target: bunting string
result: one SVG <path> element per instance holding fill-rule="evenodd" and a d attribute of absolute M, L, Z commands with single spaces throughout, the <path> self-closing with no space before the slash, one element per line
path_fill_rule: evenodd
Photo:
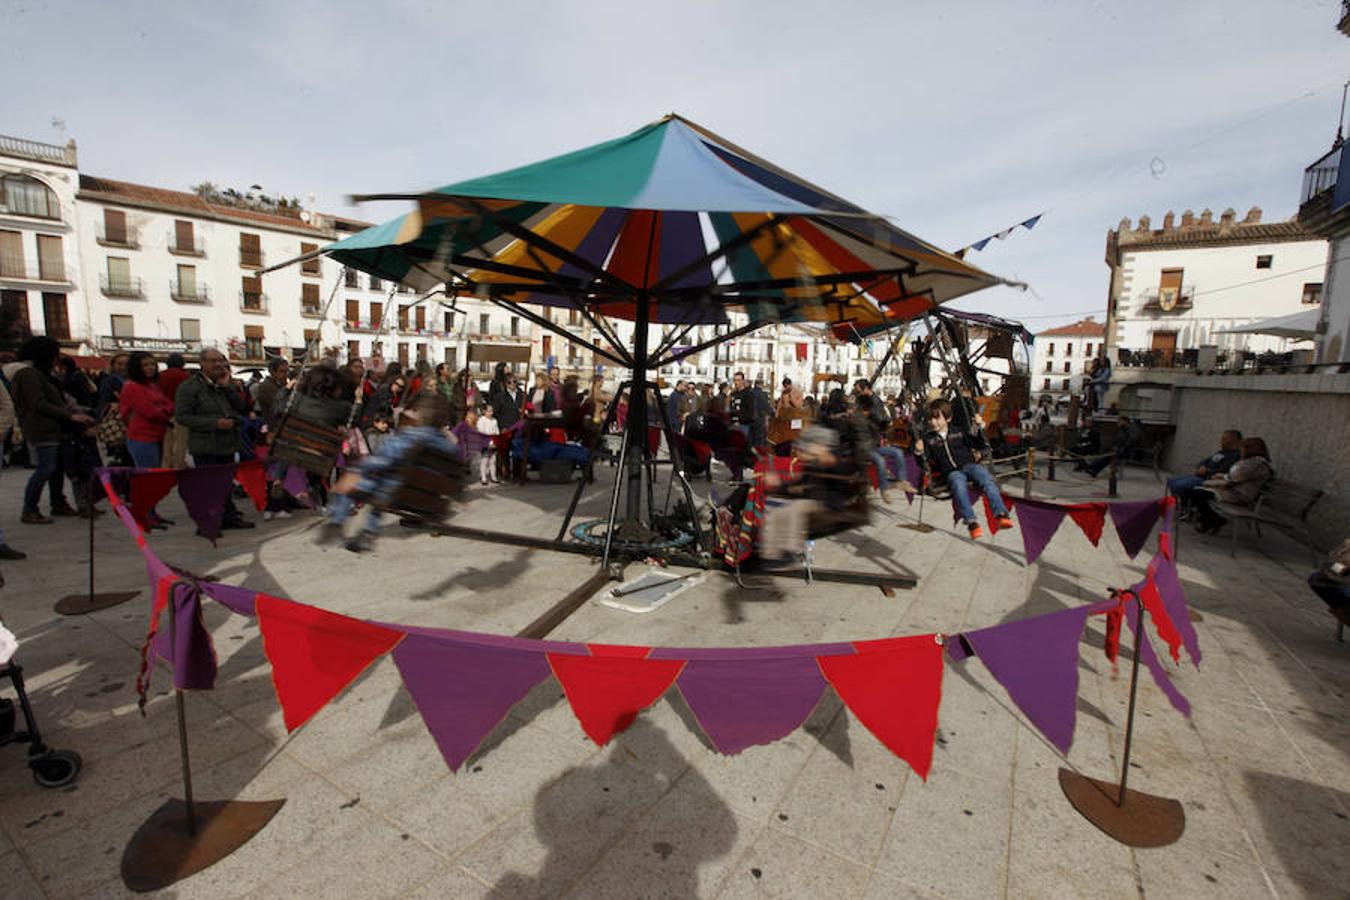
<path fill-rule="evenodd" d="M 926 780 L 931 767 L 945 657 L 954 663 L 976 655 L 1030 723 L 1064 753 L 1071 745 L 1075 726 L 1080 638 L 1087 618 L 1117 609 L 1115 598 L 954 635 L 928 634 L 872 640 L 755 648 L 676 648 L 591 644 L 529 639 L 362 620 L 286 598 L 218 583 L 163 564 L 151 549 L 137 520 L 112 484 L 112 471 L 99 473 L 117 518 L 137 540 L 155 591 L 145 648 L 169 664 L 176 689 L 213 689 L 218 671 L 216 652 L 202 617 L 202 597 L 209 597 L 237 614 L 257 618 L 287 731 L 302 727 L 376 662 L 390 655 L 449 769 L 456 772 L 527 693 L 549 678 L 557 680 L 583 732 L 598 745 L 606 744 L 673 688 L 681 695 L 710 744 L 720 753 L 732 754 L 785 737 L 804 724 L 828 688 L 879 741 Z M 1198 667 L 1199 649 L 1174 564 L 1164 544 L 1139 584 L 1127 590 L 1144 604 L 1175 662 L 1183 648 Z M 1145 637 L 1140 643 L 1141 661 L 1174 706 L 1187 716 L 1190 709 Z M 158 623 L 171 602 L 175 625 L 171 636 Z M 148 691 L 148 671 L 144 671 L 137 690 Z"/>
<path fill-rule="evenodd" d="M 954 255 L 958 258 L 964 258 L 967 253 L 973 251 L 977 252 L 982 251 L 993 239 L 1005 240 L 1020 227 L 1030 231 L 1037 225 L 1045 213 L 1043 212 L 972 243 L 956 251 Z"/>

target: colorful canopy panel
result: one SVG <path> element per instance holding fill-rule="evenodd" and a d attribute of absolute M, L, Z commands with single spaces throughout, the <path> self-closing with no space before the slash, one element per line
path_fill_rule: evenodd
<path fill-rule="evenodd" d="M 1000 280 L 674 114 L 620 138 L 526 166 L 417 195 L 418 210 L 329 246 L 327 253 L 343 264 L 426 291 L 449 282 L 462 293 L 532 304 L 585 307 L 612 317 L 635 319 L 639 296 L 649 298 L 651 321 L 670 323 L 725 322 L 727 308 L 745 311 L 753 322 L 805 321 L 880 326 L 913 318 L 948 300 L 996 283 Z"/>

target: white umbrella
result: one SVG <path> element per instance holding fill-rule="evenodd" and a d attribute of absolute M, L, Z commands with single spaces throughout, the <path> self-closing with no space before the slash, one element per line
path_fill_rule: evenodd
<path fill-rule="evenodd" d="M 1320 315 L 1320 308 L 1315 307 L 1292 314 L 1261 320 L 1242 326 L 1224 329 L 1220 333 L 1238 334 L 1240 333 L 1268 335 L 1296 340 L 1309 340 L 1314 338 Z"/>

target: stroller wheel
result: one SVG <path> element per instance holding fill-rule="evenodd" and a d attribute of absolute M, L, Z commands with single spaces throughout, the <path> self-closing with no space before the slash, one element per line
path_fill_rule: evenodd
<path fill-rule="evenodd" d="M 35 782 L 41 786 L 49 788 L 61 787 L 75 780 L 82 768 L 82 760 L 78 752 L 59 750 L 50 752 L 29 760 Z"/>

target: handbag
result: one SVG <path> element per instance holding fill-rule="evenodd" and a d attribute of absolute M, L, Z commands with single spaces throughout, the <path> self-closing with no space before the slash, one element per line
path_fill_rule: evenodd
<path fill-rule="evenodd" d="M 97 427 L 96 435 L 99 442 L 108 447 L 115 447 L 124 446 L 127 440 L 126 425 L 120 414 L 120 410 L 116 404 L 110 403 L 106 409 Z"/>

